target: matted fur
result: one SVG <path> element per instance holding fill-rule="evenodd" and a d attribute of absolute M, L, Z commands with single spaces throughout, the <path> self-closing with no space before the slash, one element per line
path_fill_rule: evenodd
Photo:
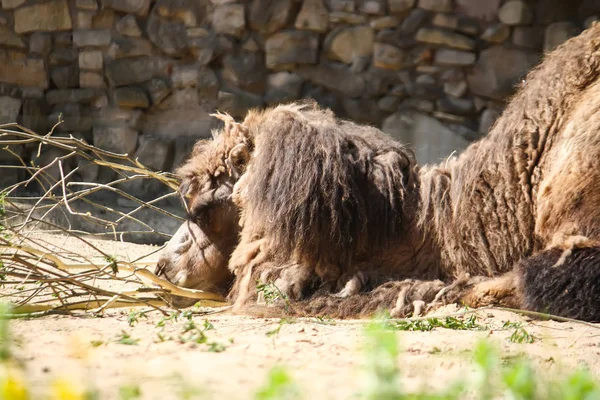
<path fill-rule="evenodd" d="M 240 210 L 241 234 L 228 265 L 236 277 L 229 297 L 242 312 L 261 298 L 256 291 L 256 281 L 273 282 L 288 296 L 299 314 L 329 313 L 333 316 L 360 316 L 382 307 L 391 308 L 399 316 L 412 312 L 412 301 L 425 301 L 433 306 L 457 300 L 471 305 L 508 304 L 528 308 L 545 307 L 565 315 L 591 319 L 600 318 L 599 305 L 588 297 L 598 297 L 598 284 L 586 285 L 586 292 L 559 292 L 575 278 L 598 282 L 600 275 L 597 262 L 577 254 L 595 254 L 600 238 L 600 26 L 596 25 L 552 51 L 528 76 L 488 135 L 457 156 L 438 166 L 417 167 L 412 151 L 377 130 L 337 119 L 330 111 L 319 109 L 314 103 L 292 104 L 250 113 L 241 124 L 230 123 L 212 142 L 203 142 L 181 171 L 192 205 L 191 216 L 201 222 L 207 206 L 233 201 Z M 240 144 L 248 155 L 233 168 L 226 162 Z M 449 284 L 431 298 L 440 281 Z M 534 271 L 540 272 L 540 282 L 531 278 Z M 544 288 L 558 294 L 549 299 Z M 588 306 L 595 308 L 586 312 L 575 311 Z"/>
<path fill-rule="evenodd" d="M 277 250 L 276 258 L 286 260 L 301 255 L 302 262 L 350 265 L 356 257 L 387 244 L 389 240 L 401 234 L 403 215 L 403 198 L 408 186 L 414 186 L 414 156 L 407 148 L 373 128 L 339 120 L 330 111 L 317 108 L 315 104 L 278 106 L 251 118 L 261 121 L 255 123 L 250 133 L 256 148 L 249 165 L 250 171 L 244 182 L 245 191 L 243 200 L 246 225 L 251 223 L 252 229 L 268 239 L 270 247 Z"/>

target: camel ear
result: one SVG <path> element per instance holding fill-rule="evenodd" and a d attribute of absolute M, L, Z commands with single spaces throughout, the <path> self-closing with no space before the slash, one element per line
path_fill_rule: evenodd
<path fill-rule="evenodd" d="M 239 139 L 247 140 L 249 137 L 249 131 L 245 125 L 241 123 L 236 122 L 234 118 L 228 114 L 217 111 L 217 112 L 210 114 L 210 116 L 214 117 L 224 122 L 224 127 L 220 134 L 224 134 L 230 137 L 236 137 Z M 215 137 L 214 133 L 212 137 Z"/>
<path fill-rule="evenodd" d="M 238 178 L 243 172 L 250 158 L 250 154 L 247 145 L 243 143 L 239 143 L 229 153 L 227 163 L 230 170 L 230 174 L 236 178 Z"/>
<path fill-rule="evenodd" d="M 195 175 L 190 175 L 183 178 L 181 185 L 180 183 L 179 191 L 181 195 L 184 199 L 186 199 L 190 198 L 193 193 L 197 188 L 197 179 Z"/>

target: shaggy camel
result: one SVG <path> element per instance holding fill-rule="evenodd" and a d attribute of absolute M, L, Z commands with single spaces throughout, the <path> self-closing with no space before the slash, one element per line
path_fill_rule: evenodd
<path fill-rule="evenodd" d="M 531 71 L 487 136 L 473 144 L 460 155 L 435 166 L 418 166 L 412 151 L 375 128 L 344 121 L 309 102 L 284 105 L 249 113 L 241 124 L 219 113 L 226 125 L 212 139 L 198 142 L 189 160 L 179 170 L 190 218 L 168 244 L 156 271 L 181 286 L 225 292 L 240 312 L 249 312 L 264 300 L 256 282 L 272 282 L 286 299 L 287 311 L 307 315 L 326 314 L 339 317 L 364 316 L 386 307 L 393 316 L 404 316 L 455 301 L 474 307 L 497 304 L 595 321 L 600 320 L 600 84 L 600 25 L 596 25 L 547 54 L 541 64 Z"/>

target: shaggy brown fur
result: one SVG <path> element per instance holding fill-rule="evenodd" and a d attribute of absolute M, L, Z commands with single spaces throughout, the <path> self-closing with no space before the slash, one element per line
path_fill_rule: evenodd
<path fill-rule="evenodd" d="M 256 281 L 273 282 L 291 301 L 298 313 L 331 313 L 338 316 L 364 315 L 383 305 L 399 316 L 413 312 L 413 303 L 422 308 L 423 301 L 431 307 L 456 300 L 472 305 L 500 304 L 555 311 L 563 315 L 600 321 L 598 270 L 595 259 L 600 239 L 600 139 L 600 26 L 594 26 L 546 56 L 542 64 L 531 72 L 487 137 L 470 146 L 460 157 L 447 160 L 443 165 L 418 168 L 411 151 L 376 129 L 343 121 L 310 103 L 280 106 L 261 112 L 251 112 L 240 125 L 228 119 L 222 133 L 211 142 L 203 142 L 182 170 L 184 192 L 189 193 L 190 213 L 202 228 L 206 223 L 204 213 L 214 205 L 226 205 L 230 194 L 240 211 L 241 235 L 227 265 L 236 277 L 229 295 L 240 311 L 260 300 L 256 292 Z M 572 290 L 574 281 L 584 285 L 581 292 Z"/>

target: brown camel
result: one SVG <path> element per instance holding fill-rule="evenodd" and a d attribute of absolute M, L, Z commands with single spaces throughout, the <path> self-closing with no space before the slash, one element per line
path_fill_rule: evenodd
<path fill-rule="evenodd" d="M 600 321 L 600 105 L 600 25 L 594 26 L 555 49 L 530 73 L 488 135 L 472 145 L 460 155 L 436 166 L 418 166 L 412 151 L 375 128 L 344 121 L 310 102 L 282 105 L 262 111 L 251 111 L 241 124 L 219 113 L 226 125 L 210 140 L 200 141 L 179 171 L 190 217 L 171 240 L 159 264 L 157 271 L 181 286 L 225 292 L 240 312 L 247 312 L 265 300 L 256 283 L 269 283 L 276 287 L 290 312 L 307 315 L 325 314 L 342 317 L 368 315 L 381 308 L 388 308 L 393 316 L 403 316 L 449 302 L 461 302 L 472 307 L 495 304 L 517 307 L 588 320 Z"/>

